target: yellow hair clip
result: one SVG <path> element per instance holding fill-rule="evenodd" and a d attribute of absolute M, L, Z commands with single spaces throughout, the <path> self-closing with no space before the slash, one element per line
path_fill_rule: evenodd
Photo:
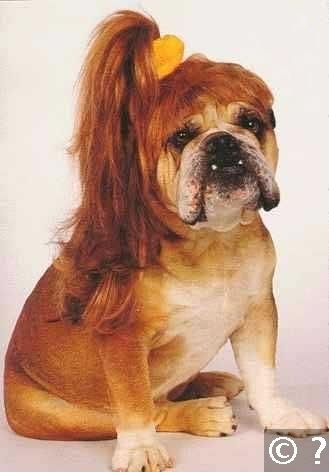
<path fill-rule="evenodd" d="M 180 64 L 183 58 L 184 50 L 184 42 L 177 37 L 173 35 L 166 35 L 153 41 L 153 58 L 156 71 L 159 79 L 160 79 L 169 74 Z"/>

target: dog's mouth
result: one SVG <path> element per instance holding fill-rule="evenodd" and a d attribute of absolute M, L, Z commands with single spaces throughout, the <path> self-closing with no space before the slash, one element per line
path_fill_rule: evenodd
<path fill-rule="evenodd" d="M 238 138 L 226 132 L 217 132 L 207 136 L 200 144 L 194 152 L 183 154 L 181 164 L 180 176 L 178 184 L 178 211 L 181 218 L 184 222 L 190 225 L 216 220 L 220 216 L 221 210 L 242 209 L 256 210 L 262 207 L 266 212 L 277 206 L 280 198 L 279 189 L 275 181 L 273 173 L 267 164 L 260 150 L 243 138 Z"/>

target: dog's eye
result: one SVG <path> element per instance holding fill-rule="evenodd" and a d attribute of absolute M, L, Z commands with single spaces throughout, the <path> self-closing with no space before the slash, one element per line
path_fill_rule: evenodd
<path fill-rule="evenodd" d="M 178 140 L 185 140 L 189 135 L 189 131 L 187 130 L 182 130 L 178 131 L 175 135 L 175 138 Z"/>
<path fill-rule="evenodd" d="M 249 130 L 255 134 L 255 135 L 260 136 L 261 132 L 262 132 L 263 126 L 262 122 L 259 118 L 255 117 L 251 117 L 246 115 L 242 115 L 240 119 L 240 125 L 244 128 Z"/>
<path fill-rule="evenodd" d="M 190 131 L 187 129 L 181 129 L 174 133 L 173 137 L 173 141 L 178 144 L 182 144 L 186 142 L 189 139 L 190 135 Z"/>
<path fill-rule="evenodd" d="M 169 141 L 177 147 L 181 147 L 186 145 L 188 141 L 192 139 L 196 135 L 196 131 L 189 128 L 183 128 L 178 130 L 170 137 Z"/>

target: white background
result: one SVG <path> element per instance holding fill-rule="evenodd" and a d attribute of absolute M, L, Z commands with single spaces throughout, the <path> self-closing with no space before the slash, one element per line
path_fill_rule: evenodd
<path fill-rule="evenodd" d="M 143 9 L 156 19 L 163 34 L 178 34 L 186 43 L 186 54 L 201 52 L 216 60 L 240 63 L 263 77 L 274 93 L 280 158 L 277 178 L 282 192 L 280 207 L 263 216 L 277 247 L 278 263 L 275 279 L 275 292 L 279 310 L 279 335 L 278 352 L 279 378 L 283 385 L 317 384 L 328 387 L 328 193 L 328 71 L 325 63 L 327 38 L 325 32 L 329 10 L 324 0 L 280 0 L 273 2 L 261 0 L 201 1 L 104 1 L 85 2 L 58 0 L 0 2 L 0 63 L 1 249 L 0 278 L 1 282 L 0 355 L 4 352 L 12 329 L 24 301 L 43 272 L 50 263 L 56 247 L 48 243 L 52 238 L 56 227 L 69 213 L 75 202 L 78 188 L 74 168 L 65 152 L 72 130 L 74 115 L 74 87 L 90 33 L 97 23 L 114 10 L 121 8 Z M 230 350 L 226 349 L 210 366 L 233 371 L 234 367 Z"/>

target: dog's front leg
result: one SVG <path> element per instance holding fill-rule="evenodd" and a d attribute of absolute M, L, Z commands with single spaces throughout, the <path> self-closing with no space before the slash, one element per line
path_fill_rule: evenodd
<path fill-rule="evenodd" d="M 275 356 L 277 333 L 277 313 L 273 296 L 270 290 L 251 305 L 243 325 L 231 336 L 232 345 L 237 363 L 241 372 L 250 405 L 257 411 L 262 425 L 267 429 L 272 429 L 278 432 L 285 432 L 297 436 L 301 436 L 326 430 L 327 424 L 324 419 L 307 411 L 295 407 L 281 396 L 277 388 L 275 376 Z"/>
<path fill-rule="evenodd" d="M 160 471 L 171 466 L 171 461 L 164 447 L 157 441 L 153 419 L 155 415 L 154 405 L 152 398 L 147 359 L 148 355 L 148 350 L 145 343 L 141 340 L 139 334 L 131 327 L 110 336 L 103 335 L 99 340 L 99 351 L 101 355 L 108 386 L 108 392 L 110 404 L 117 433 L 117 446 L 112 461 L 112 470 L 123 472 L 138 472 L 144 469 L 151 472 Z"/>

